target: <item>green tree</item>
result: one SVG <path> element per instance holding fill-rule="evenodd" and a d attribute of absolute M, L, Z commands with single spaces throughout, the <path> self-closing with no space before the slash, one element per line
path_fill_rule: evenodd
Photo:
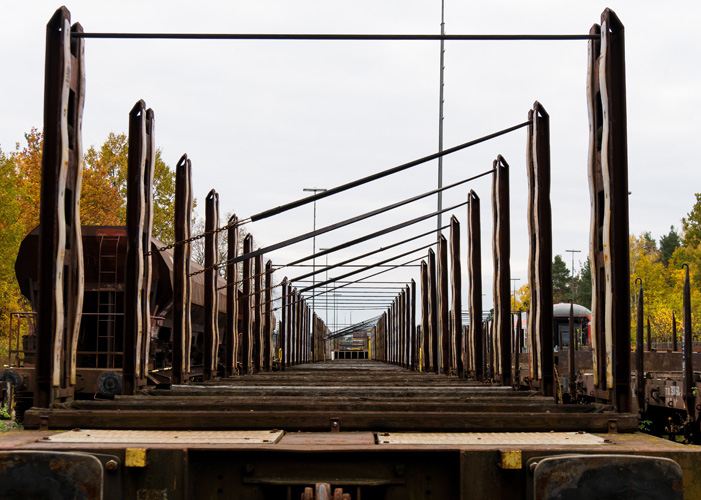
<path fill-rule="evenodd" d="M 701 242 L 701 193 L 695 193 L 696 201 L 691 210 L 686 217 L 682 218 L 683 240 L 683 244 L 687 247 L 698 247 Z"/>
<path fill-rule="evenodd" d="M 583 306 L 591 310 L 592 294 L 591 263 L 588 256 L 586 260 L 582 266 L 575 280 L 575 303 Z"/>
<path fill-rule="evenodd" d="M 668 263 L 676 249 L 681 246 L 681 238 L 672 225 L 670 231 L 667 235 L 660 237 L 659 247 L 663 265 L 667 267 Z"/>
<path fill-rule="evenodd" d="M 560 255 L 556 255 L 553 260 L 552 271 L 553 302 L 556 303 L 566 302 L 571 296 L 571 289 L 570 272 L 566 264 Z"/>

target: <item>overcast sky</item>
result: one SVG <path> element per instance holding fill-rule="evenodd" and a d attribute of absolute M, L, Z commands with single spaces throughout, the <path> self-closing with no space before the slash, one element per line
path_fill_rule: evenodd
<path fill-rule="evenodd" d="M 218 189 L 222 215 L 234 210 L 241 218 L 305 195 L 303 188 L 327 188 L 436 152 L 438 140 L 439 41 L 150 41 L 89 39 L 85 46 L 87 88 L 83 128 L 84 145 L 100 145 L 110 132 L 126 132 L 128 112 L 138 99 L 144 99 L 157 118 L 156 141 L 171 168 L 184 152 L 192 159 L 195 194 L 202 214 L 207 190 Z M 636 0 L 600 2 L 518 1 L 473 2 L 445 0 L 447 34 L 586 34 L 607 6 L 615 10 L 626 28 L 629 148 L 630 228 L 635 235 L 649 230 L 656 240 L 691 209 L 700 188 L 697 171 L 701 106 L 699 87 L 701 41 L 697 34 L 701 4 L 689 1 L 669 3 Z M 536 99 L 551 115 L 553 251 L 570 263 L 566 249 L 580 249 L 575 262 L 583 261 L 588 251 L 589 195 L 586 170 L 588 133 L 586 106 L 587 45 L 585 41 L 477 42 L 455 41 L 445 43 L 445 148 L 523 122 Z M 397 0 L 340 2 L 296 0 L 103 2 L 75 0 L 66 6 L 87 32 L 302 33 L 378 33 L 433 34 L 440 32 L 440 1 Z M 0 51 L 4 69 L 1 84 L 0 148 L 8 153 L 32 126 L 42 127 L 45 26 L 60 3 L 41 1 L 3 3 Z M 495 156 L 502 154 L 511 165 L 512 277 L 525 284 L 528 249 L 526 245 L 525 128 L 509 135 L 449 157 L 444 161 L 444 185 L 490 169 Z M 319 202 L 317 228 L 436 187 L 435 162 Z M 470 187 L 482 198 L 482 238 L 485 308 L 492 307 L 490 178 L 445 193 L 444 207 L 464 201 Z M 317 248 L 326 247 L 436 209 L 434 197 L 316 239 Z M 312 229 L 311 205 L 248 227 L 261 247 Z M 328 257 L 331 263 L 427 231 L 436 225 L 430 221 Z M 270 257 L 276 265 L 311 253 L 311 240 L 273 253 Z M 391 281 L 419 280 L 417 267 L 384 274 Z M 465 224 L 466 208 L 455 212 L 463 226 L 463 288 L 467 292 Z M 386 254 L 400 253 L 431 241 L 427 238 Z M 354 313 L 353 321 L 378 314 L 367 311 Z M 285 269 L 277 277 L 299 275 L 300 269 Z"/>

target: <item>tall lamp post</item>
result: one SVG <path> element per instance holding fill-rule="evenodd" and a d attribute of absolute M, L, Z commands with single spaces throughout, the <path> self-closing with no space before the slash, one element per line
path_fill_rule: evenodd
<path fill-rule="evenodd" d="M 580 250 L 566 250 L 566 252 L 570 252 L 572 255 L 571 279 L 572 283 L 571 286 L 572 298 L 572 302 L 574 305 L 574 254 L 576 253 L 580 253 Z"/>
<path fill-rule="evenodd" d="M 316 251 L 315 242 L 315 236 L 313 236 L 313 272 L 312 276 L 313 286 L 315 286 L 315 255 Z M 311 192 L 314 194 L 327 191 L 327 189 L 323 188 L 303 188 L 303 192 Z M 313 205 L 313 230 L 315 233 L 316 227 L 316 200 L 314 200 Z M 313 316 L 315 313 L 315 301 L 314 297 L 315 293 L 313 293 L 312 298 L 312 325 L 313 323 Z"/>
<path fill-rule="evenodd" d="M 510 278 L 510 279 L 512 282 L 513 293 L 514 307 L 516 304 L 515 287 L 516 281 L 520 281 L 520 279 L 518 278 Z"/>

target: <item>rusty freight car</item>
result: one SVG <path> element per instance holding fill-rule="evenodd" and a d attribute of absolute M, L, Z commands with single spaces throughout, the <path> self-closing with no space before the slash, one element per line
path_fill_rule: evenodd
<path fill-rule="evenodd" d="M 638 433 L 639 417 L 634 401 L 644 396 L 631 390 L 631 351 L 628 252 L 628 185 L 623 24 L 608 8 L 588 34 L 568 36 L 589 43 L 588 104 L 590 115 L 591 249 L 594 300 L 591 315 L 591 350 L 578 353 L 591 359 L 591 401 L 564 403 L 553 338 L 549 115 L 537 101 L 524 122 L 467 143 L 239 220 L 218 224 L 218 194 L 208 195 L 203 290 L 204 321 L 202 382 L 193 382 L 191 351 L 187 346 L 192 273 L 189 263 L 191 189 L 189 160 L 184 155 L 176 168 L 175 240 L 172 269 L 173 289 L 172 366 L 168 385 L 147 387 L 150 307 L 158 291 L 150 287 L 155 266 L 150 251 L 150 167 L 154 159 L 153 112 L 140 100 L 130 113 L 129 156 L 121 394 L 109 400 L 78 400 L 76 371 L 86 266 L 79 222 L 70 197 L 78 192 L 84 76 L 83 45 L 90 35 L 61 7 L 48 24 L 43 167 L 33 407 L 25 412 L 25 429 L 0 435 L 0 494 L 5 498 L 47 497 L 52 494 L 70 498 L 403 499 L 407 498 L 520 499 L 620 498 L 701 499 L 701 455 L 697 446 L 676 443 Z M 442 210 L 452 212 L 448 234 L 423 248 L 419 276 L 402 285 L 372 328 L 373 360 L 321 360 L 319 344 L 333 336 L 308 304 L 321 287 L 350 285 L 354 271 L 309 286 L 284 277 L 279 300 L 272 297 L 274 266 L 263 255 L 450 188 L 440 188 L 256 250 L 247 236 L 239 256 L 236 228 L 404 170 L 524 127 L 527 131 L 530 314 L 528 319 L 527 388 L 522 384 L 519 349 L 514 348 L 510 316 L 509 165 L 500 155 L 482 176 L 492 175 L 494 318 L 488 326 L 477 320 L 462 329 L 461 260 L 466 253 L 469 318 L 482 318 L 480 195 L 470 189 L 465 203 Z M 690 345 L 685 350 L 683 401 L 691 433 L 699 428 L 692 397 L 695 373 Z M 215 234 L 229 233 L 229 254 L 219 263 Z M 461 230 L 455 209 L 467 206 L 466 247 L 460 248 Z M 219 289 L 226 290 L 224 333 L 217 328 Z M 306 38 L 302 35 L 248 35 L 218 35 L 222 38 Z M 437 216 L 438 211 L 377 232 L 383 233 Z M 273 308 L 280 316 L 278 337 L 271 336 Z M 328 35 L 328 39 L 372 39 L 373 35 Z M 217 285 L 216 273 L 226 266 L 227 285 Z M 422 36 L 377 35 L 376 39 L 416 39 Z M 455 40 L 486 39 L 490 36 L 451 35 Z M 273 370 L 273 353 L 278 353 L 279 370 Z M 223 335 L 224 353 L 217 348 Z"/>

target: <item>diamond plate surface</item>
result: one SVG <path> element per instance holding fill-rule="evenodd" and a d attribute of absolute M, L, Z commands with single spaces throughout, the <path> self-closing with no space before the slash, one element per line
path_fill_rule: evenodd
<path fill-rule="evenodd" d="M 590 434 L 573 432 L 538 432 L 534 433 L 377 433 L 377 444 L 436 445 L 523 445 L 599 445 L 604 444 L 604 438 Z"/>
<path fill-rule="evenodd" d="M 68 431 L 50 436 L 48 440 L 52 442 L 68 443 L 129 444 L 137 443 L 142 444 L 276 444 L 285 432 L 280 430 L 268 431 L 153 431 L 118 430 L 82 430 Z"/>

